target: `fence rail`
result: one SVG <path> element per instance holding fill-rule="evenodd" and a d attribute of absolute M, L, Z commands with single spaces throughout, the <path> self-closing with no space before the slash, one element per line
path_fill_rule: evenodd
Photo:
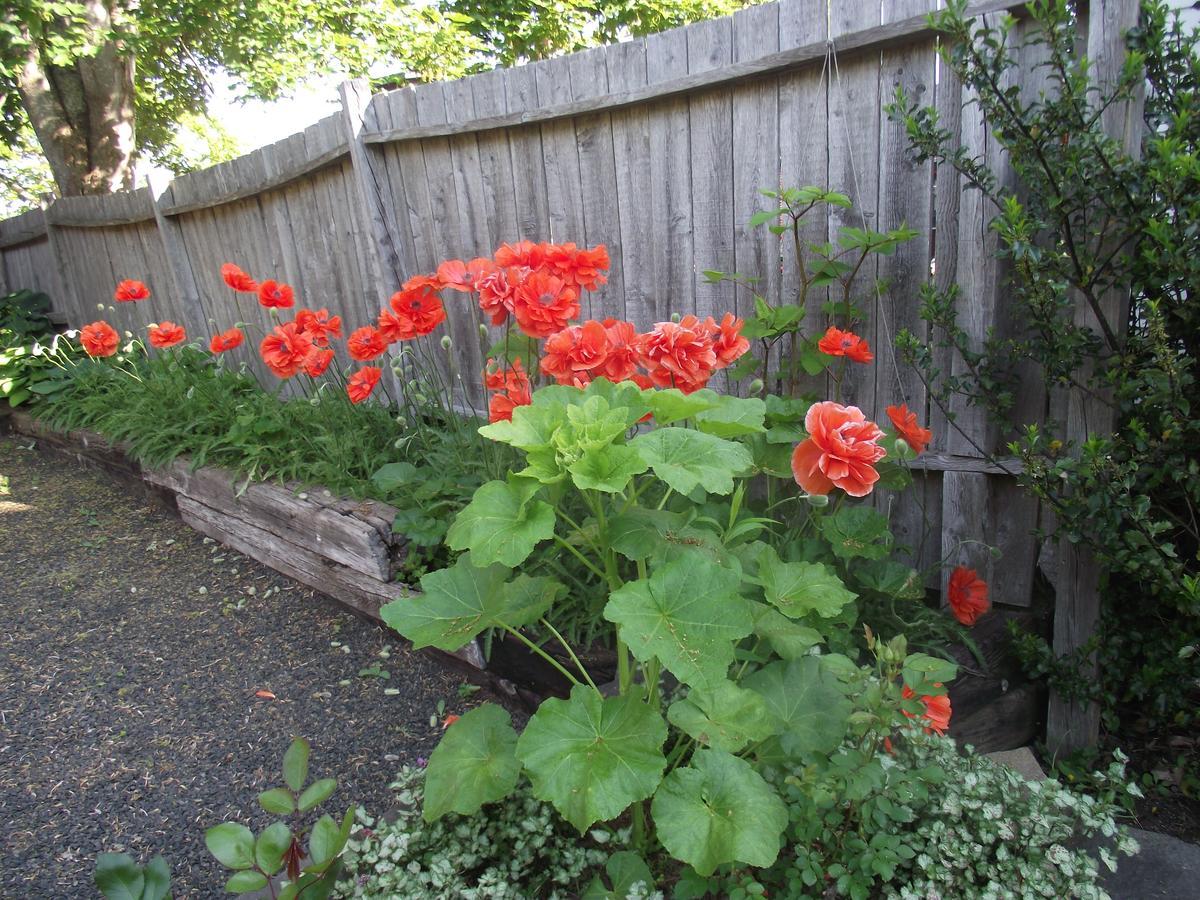
<path fill-rule="evenodd" d="M 747 223 L 768 202 L 757 189 L 806 184 L 827 185 L 851 195 L 856 208 L 812 218 L 803 237 L 824 242 L 845 225 L 888 229 L 907 223 L 923 235 L 865 273 L 888 283 L 859 329 L 877 351 L 877 363 L 855 369 L 843 387 L 848 399 L 879 419 L 886 405 L 906 401 L 935 431 L 932 450 L 918 462 L 914 489 L 889 504 L 896 537 L 923 567 L 941 560 L 973 566 L 988 579 L 997 603 L 1030 605 L 1040 547 L 1033 533 L 1047 522 L 1037 504 L 1015 486 L 1011 461 L 996 467 L 979 452 L 999 450 L 1004 436 L 973 407 L 952 407 L 953 423 L 890 350 L 901 327 L 928 338 L 919 314 L 919 289 L 929 278 L 962 285 L 960 321 L 974 340 L 1020 328 L 1004 299 L 1004 269 L 981 197 L 908 156 L 904 130 L 881 111 L 897 86 L 937 109 L 950 132 L 1010 180 L 1003 157 L 969 95 L 936 61 L 936 36 L 925 20 L 938 0 L 783 0 L 641 39 L 445 83 L 427 84 L 372 95 L 362 81 L 342 86 L 342 110 L 299 133 L 223 164 L 124 194 L 65 199 L 0 224 L 0 287 L 44 289 L 74 326 L 98 318 L 115 282 L 128 276 L 146 281 L 156 298 L 149 304 L 122 304 L 105 314 L 117 327 L 140 332 L 150 320 L 173 319 L 198 338 L 241 320 L 264 330 L 272 324 L 266 311 L 229 293 L 218 276 L 221 263 L 235 261 L 259 278 L 276 277 L 295 286 L 301 306 L 327 307 L 352 326 L 369 322 L 401 281 L 448 258 L 488 255 L 499 243 L 523 238 L 607 245 L 614 263 L 609 283 L 586 301 L 585 315 L 625 317 L 644 327 L 678 313 L 750 312 L 749 297 L 702 277 L 706 268 L 757 275 L 768 300 L 791 300 L 798 284 L 794 261 L 779 237 Z M 485 360 L 471 309 L 448 301 L 453 369 L 473 386 Z M 1098 78 L 1120 66 L 1112 23 L 1129 23 L 1135 0 L 1092 2 L 1092 41 L 1103 41 Z M 1055 398 L 1030 379 L 1020 390 L 1016 421 L 1043 422 Z M 1022 48 L 1021 91 L 1030 99 L 1047 86 L 1034 45 Z M 1061 578 L 1057 590 L 1083 622 L 1096 607 L 1094 584 L 1079 598 Z M 971 7 L 980 16 L 1019 14 L 1024 6 L 1011 0 L 987 0 Z M 1064 652 L 1082 641 L 1079 630 L 1068 626 L 1057 643 Z M 820 321 L 820 297 L 810 297 L 810 321 Z M 939 359 L 943 371 L 961 374 L 958 360 Z M 252 351 L 246 361 L 270 382 Z M 1077 709 L 1062 730 L 1078 732 Z"/>

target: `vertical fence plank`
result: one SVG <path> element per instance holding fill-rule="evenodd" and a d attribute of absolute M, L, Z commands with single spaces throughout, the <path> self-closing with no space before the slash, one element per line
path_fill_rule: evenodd
<path fill-rule="evenodd" d="M 493 129 L 476 134 L 483 187 L 483 197 L 487 221 L 487 239 L 481 255 L 490 255 L 500 243 L 514 241 L 518 238 L 517 212 L 509 134 L 507 129 Z M 473 97 L 476 116 L 483 118 L 500 115 L 508 111 L 505 89 L 505 71 L 498 69 L 468 79 Z"/>
<path fill-rule="evenodd" d="M 543 140 L 540 126 L 535 124 L 518 127 L 510 132 L 511 165 L 519 238 L 535 241 L 550 240 L 550 221 L 548 191 L 548 176 L 543 163 Z M 535 66 L 524 65 L 504 71 L 505 94 L 507 109 L 512 113 L 538 108 L 538 92 Z"/>
<path fill-rule="evenodd" d="M 153 206 L 158 236 L 161 243 L 177 305 L 182 314 L 178 322 L 184 326 L 190 339 L 206 343 L 207 323 L 194 273 L 184 245 L 179 223 L 170 217 L 164 215 L 160 207 L 163 196 L 170 191 L 169 180 L 153 173 L 147 177 L 147 184 Z"/>

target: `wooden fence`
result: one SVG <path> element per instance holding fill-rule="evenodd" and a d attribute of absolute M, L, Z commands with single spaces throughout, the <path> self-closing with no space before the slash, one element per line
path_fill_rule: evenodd
<path fill-rule="evenodd" d="M 985 205 L 978 194 L 910 159 L 903 130 L 882 112 L 897 86 L 939 110 L 944 126 L 1008 178 L 1000 153 L 966 92 L 936 61 L 936 37 L 925 22 L 938 0 L 783 0 L 641 39 L 474 77 L 371 95 L 361 81 L 342 85 L 342 110 L 297 134 L 232 161 L 125 195 L 65 199 L 0 224 L 0 288 L 34 287 L 47 291 L 74 326 L 105 316 L 118 327 L 140 332 L 150 320 L 172 319 L 200 338 L 241 320 L 269 328 L 266 311 L 223 287 L 218 267 L 232 260 L 260 278 L 275 277 L 295 285 L 300 305 L 331 308 L 352 327 L 370 322 L 402 280 L 447 258 L 486 255 L 502 242 L 523 238 L 607 245 L 614 264 L 607 285 L 587 301 L 586 314 L 625 317 L 644 327 L 678 313 L 749 312 L 748 297 L 702 277 L 705 268 L 758 275 L 769 299 L 787 302 L 797 287 L 794 259 L 777 237 L 747 221 L 768 203 L 758 188 L 824 184 L 851 195 L 855 210 L 812 219 L 805 236 L 825 241 L 843 224 L 888 229 L 907 223 L 922 234 L 893 256 L 873 262 L 869 276 L 888 280 L 888 290 L 872 300 L 860 331 L 876 350 L 876 365 L 852 369 L 848 398 L 879 420 L 886 405 L 906 401 L 935 431 L 933 447 L 919 461 L 915 488 L 890 509 L 897 537 L 924 566 L 941 559 L 974 567 L 988 580 L 996 603 L 1029 606 L 1040 551 L 1034 531 L 1049 524 L 1007 473 L 982 457 L 1001 448 L 1004 436 L 973 407 L 956 407 L 954 428 L 890 348 L 900 328 L 927 334 L 919 315 L 919 287 L 929 279 L 963 286 L 960 321 L 974 339 L 1015 329 Z M 1099 78 L 1120 64 L 1119 30 L 1137 16 L 1134 0 L 1094 2 L 1089 39 Z M 451 298 L 447 303 L 455 369 L 472 385 L 485 360 L 473 314 Z M 1094 620 L 1095 582 L 1081 594 L 1051 566 L 1061 608 L 1074 610 L 1056 635 L 1060 651 L 1079 645 Z M 1015 421 L 1037 422 L 1066 404 L 1030 379 L 1019 393 Z M 116 280 L 128 277 L 146 281 L 155 300 L 107 309 Z M 1056 728 L 1076 744 L 1095 731 L 1089 711 L 1069 708 Z M 1022 51 L 1022 89 L 1029 98 L 1045 85 L 1035 46 Z M 973 5 L 981 16 L 1020 13 L 1020 2 L 988 0 Z M 959 360 L 939 359 L 944 371 L 960 374 Z M 1079 570 L 1069 550 L 1054 565 Z M 809 320 L 820 321 L 818 297 Z"/>

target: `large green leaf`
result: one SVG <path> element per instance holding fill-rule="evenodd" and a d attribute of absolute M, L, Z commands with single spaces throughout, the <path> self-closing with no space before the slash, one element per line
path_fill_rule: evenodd
<path fill-rule="evenodd" d="M 503 420 L 480 428 L 478 433 L 493 440 L 528 451 L 550 446 L 555 432 L 566 419 L 565 406 L 561 403 L 541 403 L 544 394 L 550 388 L 545 388 L 534 393 L 534 403 L 515 407 L 511 421 Z"/>
<path fill-rule="evenodd" d="M 607 523 L 607 538 L 610 546 L 617 552 L 631 560 L 644 560 L 652 556 L 668 534 L 677 533 L 685 528 L 688 520 L 683 514 L 665 510 L 658 510 L 641 507 L 634 507 L 609 519 Z"/>
<path fill-rule="evenodd" d="M 734 476 L 746 472 L 752 465 L 752 458 L 748 450 L 740 444 L 702 432 L 676 427 L 659 428 L 634 439 L 630 445 L 638 449 L 658 477 L 679 493 L 687 495 L 699 486 L 709 493 L 726 494 L 732 493 Z"/>
<path fill-rule="evenodd" d="M 742 688 L 729 680 L 718 684 L 713 688 L 693 689 L 686 698 L 676 701 L 668 708 L 667 717 L 670 722 L 703 746 L 734 753 L 753 741 L 760 741 L 774 734 L 777 722 L 769 712 L 761 695 Z"/>
<path fill-rule="evenodd" d="M 772 607 L 755 601 L 751 606 L 755 634 L 766 641 L 773 651 L 784 660 L 796 659 L 808 654 L 812 647 L 822 642 L 822 635 L 814 629 L 794 622 Z"/>
<path fill-rule="evenodd" d="M 756 398 L 741 398 L 730 395 L 720 395 L 720 403 L 717 407 L 698 413 L 695 417 L 696 427 L 704 432 L 725 438 L 731 438 L 743 435 L 763 432 L 766 406 L 763 400 Z"/>
<path fill-rule="evenodd" d="M 555 523 L 555 509 L 544 501 L 533 501 L 532 497 L 542 486 L 536 481 L 509 476 L 508 481 L 490 481 L 477 489 L 470 503 L 461 510 L 447 533 L 447 544 L 454 550 L 470 550 L 473 565 L 485 567 L 497 562 L 514 568 L 526 559 L 538 543 L 553 536 Z"/>
<path fill-rule="evenodd" d="M 645 391 L 644 396 L 657 424 L 661 426 L 694 417 L 698 414 L 719 407 L 722 398 L 712 389 L 703 389 L 687 394 L 675 388 Z"/>
<path fill-rule="evenodd" d="M 661 748 L 666 738 L 666 725 L 658 712 L 634 696 L 603 698 L 589 687 L 575 686 L 568 700 L 548 699 L 541 704 L 517 742 L 517 754 L 530 778 L 535 796 L 550 803 L 582 833 L 595 822 L 614 819 L 630 805 L 651 795 L 659 784 L 666 761 Z"/>
<path fill-rule="evenodd" d="M 126 854 L 100 853 L 97 858 L 93 882 L 107 900 L 141 900 L 145 882 L 141 868 Z"/>
<path fill-rule="evenodd" d="M 720 865 L 737 862 L 760 867 L 771 866 L 777 858 L 788 819 L 787 807 L 768 783 L 745 761 L 720 750 L 698 750 L 688 766 L 677 769 L 664 780 L 654 797 L 652 810 L 657 834 L 664 847 L 672 856 L 689 864 L 701 875 L 708 876 Z"/>
<path fill-rule="evenodd" d="M 798 562 L 782 562 L 774 550 L 768 545 L 759 556 L 759 577 L 762 583 L 766 600 L 790 618 L 800 618 L 812 612 L 827 619 L 837 616 L 847 604 L 858 596 L 846 587 L 834 570 L 820 563 Z"/>
<path fill-rule="evenodd" d="M 521 576 L 509 583 L 505 581 L 511 570 L 499 564 L 483 568 L 474 566 L 467 553 L 459 557 L 454 566 L 427 574 L 421 580 L 422 594 L 396 600 L 383 606 L 379 612 L 385 623 L 413 642 L 415 648 L 430 646 L 449 651 L 457 650 L 487 628 L 503 623 L 513 628 L 534 621 L 547 610 L 559 594 L 561 586 L 550 578 Z"/>
<path fill-rule="evenodd" d="M 887 518 L 870 507 L 862 506 L 840 508 L 834 515 L 824 517 L 819 521 L 822 532 L 835 554 L 844 560 L 859 557 L 870 559 L 879 559 L 891 552 L 892 536 L 888 528 Z"/>
<path fill-rule="evenodd" d="M 507 796 L 516 785 L 521 766 L 515 755 L 517 737 L 509 713 L 497 705 L 488 703 L 466 713 L 447 729 L 442 739 L 429 758 L 425 781 L 424 816 L 427 821 L 432 821 L 449 812 L 470 815 L 476 813 L 483 804 L 495 802 Z"/>
<path fill-rule="evenodd" d="M 584 452 L 580 458 L 568 467 L 574 484 L 582 490 L 595 490 L 610 493 L 623 491 L 632 477 L 646 471 L 649 465 L 635 448 L 620 444 L 611 444 L 601 448 Z"/>
<path fill-rule="evenodd" d="M 818 657 L 807 656 L 797 660 L 773 662 L 744 680 L 744 686 L 761 694 L 770 712 L 778 718 L 779 745 L 785 755 L 794 756 L 806 753 L 829 753 L 843 741 L 852 706 L 834 675 L 825 669 Z"/>
<path fill-rule="evenodd" d="M 714 685 L 724 680 L 734 657 L 734 642 L 752 632 L 753 624 L 747 602 L 739 595 L 740 575 L 697 554 L 693 554 L 668 563 L 647 579 L 630 582 L 611 594 L 604 611 L 605 618 L 619 626 L 621 636 L 634 655 L 643 662 L 656 656 L 680 681 L 692 685 Z"/>

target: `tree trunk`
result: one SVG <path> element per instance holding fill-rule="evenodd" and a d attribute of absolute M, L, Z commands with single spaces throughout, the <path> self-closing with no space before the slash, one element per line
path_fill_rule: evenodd
<path fill-rule="evenodd" d="M 88 33 L 95 39 L 93 54 L 77 57 L 71 66 L 46 65 L 33 39 L 18 78 L 18 85 L 22 100 L 62 196 L 109 193 L 134 186 L 134 60 L 132 52 L 111 36 L 112 0 L 87 0 L 85 6 Z"/>

